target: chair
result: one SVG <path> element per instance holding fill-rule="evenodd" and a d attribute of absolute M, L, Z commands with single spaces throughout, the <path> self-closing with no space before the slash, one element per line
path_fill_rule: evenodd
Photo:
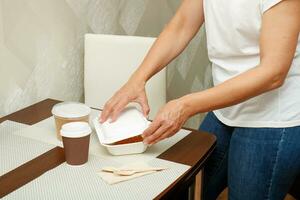
<path fill-rule="evenodd" d="M 130 76 L 139 65 L 141 63 L 147 52 L 155 40 L 155 38 L 130 36 L 109 35 L 97 34 L 86 34 L 85 39 L 84 75 L 84 81 L 85 103 L 91 107 L 102 108 L 107 100 L 127 81 Z M 146 85 L 146 89 L 149 105 L 151 110 L 149 116 L 152 120 L 159 109 L 159 108 L 166 103 L 166 70 L 164 69 L 149 80 Z"/>

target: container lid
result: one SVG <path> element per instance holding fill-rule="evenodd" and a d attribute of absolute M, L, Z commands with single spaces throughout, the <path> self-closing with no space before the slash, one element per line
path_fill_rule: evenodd
<path fill-rule="evenodd" d="M 99 139 L 101 144 L 111 144 L 118 141 L 122 140 L 142 134 L 144 130 L 148 127 L 150 123 L 137 108 L 133 107 L 128 107 L 124 109 L 115 122 L 109 122 L 109 120 L 103 123 L 99 123 L 99 121 L 98 117 L 93 120 L 94 125 Z"/>
<path fill-rule="evenodd" d="M 88 106 L 82 103 L 76 102 L 63 102 L 55 105 L 52 109 L 52 114 L 59 117 L 68 118 L 76 118 L 86 116 L 90 114 L 91 110 Z"/>
<path fill-rule="evenodd" d="M 83 137 L 89 135 L 92 131 L 88 123 L 86 122 L 71 122 L 63 125 L 60 131 L 61 135 L 64 137 L 72 138 L 76 138 Z"/>

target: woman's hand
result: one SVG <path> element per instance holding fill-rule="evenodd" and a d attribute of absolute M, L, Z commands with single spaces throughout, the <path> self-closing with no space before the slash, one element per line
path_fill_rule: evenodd
<path fill-rule="evenodd" d="M 100 117 L 100 121 L 101 123 L 105 122 L 108 118 L 110 118 L 112 122 L 116 120 L 118 116 L 128 103 L 132 102 L 136 102 L 140 104 L 141 105 L 144 116 L 147 116 L 150 110 L 149 107 L 145 89 L 145 82 L 141 81 L 138 81 L 134 79 L 131 79 L 122 87 L 109 99 L 105 105 Z"/>
<path fill-rule="evenodd" d="M 180 130 L 180 129 L 189 117 L 190 116 L 187 108 L 184 104 L 180 99 L 176 99 L 167 103 L 164 107 L 162 107 L 151 124 L 150 125 L 143 133 L 144 143 L 151 145 L 152 144 L 159 142 L 159 141 L 172 136 Z"/>

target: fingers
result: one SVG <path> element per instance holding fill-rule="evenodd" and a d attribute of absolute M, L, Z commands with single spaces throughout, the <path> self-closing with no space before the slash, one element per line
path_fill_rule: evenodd
<path fill-rule="evenodd" d="M 137 99 L 133 100 L 134 102 L 139 103 L 142 109 L 142 110 L 144 117 L 147 117 L 150 111 L 150 110 L 147 97 L 145 92 L 143 92 Z"/>
<path fill-rule="evenodd" d="M 101 111 L 100 122 L 101 123 L 105 122 L 108 118 L 113 109 L 112 102 L 111 104 L 109 100 L 105 105 L 102 112 Z"/>
<path fill-rule="evenodd" d="M 161 126 L 154 132 L 152 132 L 154 133 L 148 136 L 144 139 L 144 143 L 152 145 L 150 144 L 152 144 L 164 133 L 167 131 L 168 131 L 169 127 L 165 126 Z"/>
<path fill-rule="evenodd" d="M 112 122 L 116 121 L 116 119 L 117 119 L 119 115 L 128 103 L 128 101 L 124 100 L 120 101 L 113 109 L 113 110 L 110 115 L 111 121 Z"/>
<path fill-rule="evenodd" d="M 168 130 L 155 140 L 153 143 L 154 144 L 160 141 L 170 137 L 174 135 L 174 134 L 178 132 L 179 129 L 176 127 L 170 130 Z"/>
<path fill-rule="evenodd" d="M 147 117 L 150 111 L 150 110 L 147 97 L 145 93 L 144 94 L 141 99 L 140 102 L 144 116 Z"/>
<path fill-rule="evenodd" d="M 153 134 L 157 129 L 161 126 L 159 121 L 154 120 L 147 129 L 143 132 L 142 136 L 144 137 L 142 138 L 146 138 Z"/>
<path fill-rule="evenodd" d="M 148 101 L 146 95 L 145 90 L 142 90 L 145 92 L 138 93 L 138 91 L 129 91 L 134 87 L 128 87 L 118 91 L 105 105 L 101 114 L 99 122 L 101 123 L 105 122 L 108 118 L 111 118 L 111 122 L 114 122 L 125 107 L 130 101 L 134 101 L 140 104 L 142 108 L 142 110 L 143 114 L 146 118 L 149 113 L 150 109 L 148 103 Z"/>
<path fill-rule="evenodd" d="M 109 102 L 105 105 L 100 117 L 100 122 L 102 123 L 106 121 L 109 117 L 111 120 L 111 122 L 115 122 L 119 115 L 125 107 L 125 106 L 130 102 L 126 99 L 120 101 L 115 104 Z M 140 103 L 142 107 L 143 113 L 145 117 L 147 116 L 150 110 L 148 105 L 147 100 L 146 100 L 142 102 L 144 103 Z"/>
<path fill-rule="evenodd" d="M 106 103 L 103 110 L 101 114 L 100 121 L 101 123 L 105 122 L 109 117 L 111 120 L 110 122 L 114 122 L 117 118 L 120 113 L 128 103 L 129 102 L 125 99 L 122 100 L 116 103 L 112 103 L 111 101 L 108 101 L 107 105 Z"/>
<path fill-rule="evenodd" d="M 152 123 L 147 130 L 144 131 L 143 135 L 144 139 L 144 143 L 148 144 L 152 144 L 157 143 L 157 142 L 173 135 L 177 132 L 180 128 L 179 124 L 176 124 L 175 122 L 167 120 L 156 118 Z"/>

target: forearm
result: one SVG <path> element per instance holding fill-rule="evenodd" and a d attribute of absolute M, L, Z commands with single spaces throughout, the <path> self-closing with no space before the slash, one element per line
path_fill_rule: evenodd
<path fill-rule="evenodd" d="M 162 69 L 176 57 L 180 54 L 189 42 L 189 38 L 186 38 L 183 33 L 184 31 L 176 27 L 181 25 L 169 24 L 159 36 L 153 45 L 140 66 L 135 72 L 133 76 L 143 80 L 145 82 L 151 78 L 151 77 Z"/>
<path fill-rule="evenodd" d="M 139 79 L 145 82 L 151 78 L 155 74 L 165 67 L 169 63 L 182 52 L 194 36 L 198 31 L 204 20 L 202 2 L 201 0 L 185 0 L 180 7 L 175 15 L 159 36 L 150 49 L 143 61 L 139 67 L 135 72 L 132 77 Z"/>
<path fill-rule="evenodd" d="M 273 72 L 267 68 L 259 66 L 224 82 L 214 87 L 207 90 L 196 93 L 189 94 L 179 99 L 184 105 L 186 107 L 188 115 L 191 116 L 196 114 L 210 111 L 234 105 L 242 102 L 246 100 L 259 95 L 266 92 L 280 87 L 283 83 L 284 78 L 283 78 L 282 74 L 271 74 L 275 72 Z"/>

